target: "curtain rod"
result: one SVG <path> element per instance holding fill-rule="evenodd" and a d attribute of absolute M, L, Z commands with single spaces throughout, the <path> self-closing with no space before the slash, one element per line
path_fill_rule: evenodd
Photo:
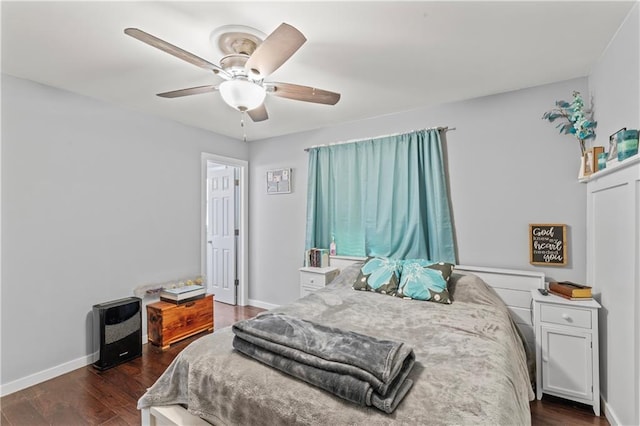
<path fill-rule="evenodd" d="M 439 126 L 435 127 L 421 129 L 405 132 L 401 132 L 390 134 L 364 138 L 359 139 L 355 139 L 337 142 L 326 144 L 315 145 L 304 149 L 307 153 L 310 149 L 322 147 L 345 144 L 350 143 L 354 143 L 374 139 L 397 136 L 424 130 L 434 130 L 443 131 L 456 130 L 455 127 Z"/>

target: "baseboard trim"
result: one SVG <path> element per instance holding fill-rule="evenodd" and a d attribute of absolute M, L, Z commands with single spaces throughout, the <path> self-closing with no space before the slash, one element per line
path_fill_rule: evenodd
<path fill-rule="evenodd" d="M 611 407 L 604 398 L 601 398 L 601 406 L 603 409 L 604 414 L 611 426 L 616 426 L 621 425 L 621 424 L 618 418 L 615 414 Z"/>
<path fill-rule="evenodd" d="M 99 359 L 99 352 L 93 353 L 42 371 L 41 371 L 5 384 L 0 385 L 0 397 L 2 397 L 41 383 L 72 371 L 94 363 Z M 147 335 L 142 336 L 142 345 L 148 342 Z"/>
<path fill-rule="evenodd" d="M 96 352 L 59 365 L 30 375 L 13 381 L 0 386 L 0 395 L 2 397 L 54 378 L 80 368 L 84 367 L 93 363 L 99 354 Z"/>
<path fill-rule="evenodd" d="M 278 308 L 280 305 L 273 304 L 253 299 L 249 299 L 248 303 L 250 306 L 254 306 L 260 308 L 267 309 L 271 309 Z"/>

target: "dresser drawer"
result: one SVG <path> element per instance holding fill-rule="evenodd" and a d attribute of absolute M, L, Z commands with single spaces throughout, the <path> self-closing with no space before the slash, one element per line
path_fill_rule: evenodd
<path fill-rule="evenodd" d="M 321 268 L 311 267 L 304 267 L 299 269 L 300 273 L 300 296 L 303 297 L 313 292 L 322 288 L 333 281 L 335 277 L 339 274 L 339 269 L 332 267 L 325 267 Z"/>
<path fill-rule="evenodd" d="M 325 286 L 327 282 L 327 276 L 324 274 L 300 271 L 300 284 L 303 286 L 314 287 L 319 288 Z"/>
<path fill-rule="evenodd" d="M 571 307 L 564 305 L 560 305 L 542 304 L 540 313 L 542 322 L 589 329 L 592 329 L 591 318 L 591 311 L 588 309 L 583 309 Z"/>

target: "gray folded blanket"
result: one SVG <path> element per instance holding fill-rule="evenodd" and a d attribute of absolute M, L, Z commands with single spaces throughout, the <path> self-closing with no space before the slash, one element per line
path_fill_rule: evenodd
<path fill-rule="evenodd" d="M 375 407 L 388 413 L 392 413 L 414 383 L 407 377 L 415 361 L 413 349 L 403 343 L 383 340 L 353 332 L 325 326 L 278 313 L 266 313 L 255 318 L 235 323 L 232 329 L 235 334 L 233 344 L 234 348 L 248 356 L 295 377 L 357 404 Z"/>

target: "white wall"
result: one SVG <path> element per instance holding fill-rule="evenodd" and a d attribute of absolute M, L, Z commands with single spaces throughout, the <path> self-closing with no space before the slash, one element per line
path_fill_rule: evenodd
<path fill-rule="evenodd" d="M 212 133 L 120 108 L 43 85 L 2 75 L 2 299 L 1 304 L 2 378 L 3 394 L 32 380 L 38 381 L 84 363 L 92 352 L 89 331 L 91 305 L 132 295 L 136 286 L 200 274 L 200 193 L 201 151 L 246 160 L 249 152 L 246 144 Z"/>
<path fill-rule="evenodd" d="M 632 282 L 620 282 L 616 283 L 596 282 L 602 307 L 600 311 L 601 337 L 601 345 L 600 352 L 601 390 L 605 405 L 605 413 L 612 424 L 640 424 L 640 320 L 640 289 Z M 589 87 L 595 99 L 595 117 L 598 122 L 599 135 L 595 142 L 595 146 L 604 146 L 608 150 L 608 136 L 624 126 L 630 129 L 640 129 L 640 6 L 637 2 L 622 26 L 593 70 L 589 78 Z M 636 259 L 635 274 L 640 274 L 640 259 Z"/>
<path fill-rule="evenodd" d="M 558 134 L 555 126 L 541 119 L 542 114 L 551 108 L 557 99 L 569 99 L 575 89 L 587 94 L 587 80 L 583 78 L 518 91 L 395 114 L 251 143 L 250 157 L 251 171 L 250 256 L 250 299 L 283 305 L 299 295 L 297 267 L 301 266 L 304 243 L 306 206 L 307 156 L 303 149 L 308 146 L 388 134 L 435 126 L 449 126 L 457 129 L 448 132 L 446 143 L 453 210 L 460 264 L 540 270 L 553 279 L 585 281 L 585 187 L 577 181 L 580 153 L 578 142 L 570 136 Z M 529 264 L 528 223 L 563 223 L 569 226 L 569 264 L 564 267 L 538 267 Z M 269 168 L 292 167 L 294 192 L 288 195 L 265 195 L 265 173 Z"/>

